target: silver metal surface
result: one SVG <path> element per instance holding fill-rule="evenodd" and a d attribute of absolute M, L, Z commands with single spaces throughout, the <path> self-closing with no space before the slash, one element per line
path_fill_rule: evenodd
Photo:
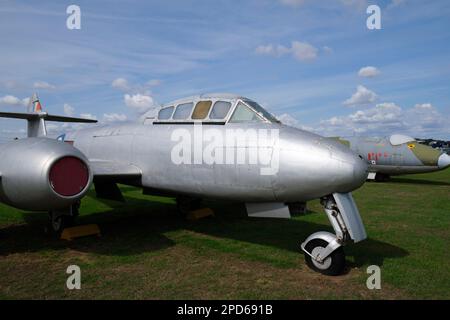
<path fill-rule="evenodd" d="M 340 242 L 336 235 L 329 232 L 324 231 L 320 231 L 312 234 L 301 244 L 302 251 L 311 256 L 312 260 L 320 263 L 323 265 L 323 261 L 335 250 L 342 246 L 342 242 Z M 306 251 L 306 247 L 307 243 L 315 239 L 322 239 L 328 243 L 327 247 L 320 250 L 319 254 L 315 255 Z"/>
<path fill-rule="evenodd" d="M 288 206 L 283 203 L 271 202 L 260 202 L 258 203 L 246 203 L 246 207 L 247 211 L 249 217 L 274 218 L 291 218 L 290 212 Z"/>
<path fill-rule="evenodd" d="M 68 207 L 76 201 L 82 198 L 89 188 L 92 182 L 92 172 L 89 170 L 89 180 L 87 186 L 76 195 L 68 197 L 57 194 L 50 185 L 49 178 L 49 173 L 50 169 L 55 162 L 63 157 L 70 156 L 76 157 L 87 164 L 88 160 L 81 152 L 69 144 L 52 139 L 42 137 L 38 138 L 32 138 L 22 139 L 3 144 L 0 150 L 0 201 L 21 209 L 37 211 L 44 211 Z"/>
<path fill-rule="evenodd" d="M 367 238 L 367 236 L 360 214 L 351 194 L 352 193 L 333 193 L 333 198 L 334 198 L 339 209 L 339 212 L 342 217 L 345 224 L 345 227 L 351 238 L 355 243 L 363 240 Z"/>
<path fill-rule="evenodd" d="M 172 124 L 156 125 L 151 123 L 145 124 L 119 125 L 81 130 L 67 135 L 67 140 L 73 140 L 75 146 L 81 150 L 90 160 L 115 162 L 122 165 L 133 165 L 142 171 L 142 186 L 155 189 L 178 192 L 200 197 L 226 199 L 248 202 L 277 202 L 306 201 L 318 198 L 334 192 L 348 192 L 361 186 L 367 178 L 367 164 L 349 149 L 337 142 L 330 141 L 318 135 L 279 124 L 264 123 L 256 124 L 247 123 L 239 124 L 214 125 L 214 129 L 225 134 L 225 130 L 230 128 L 253 129 L 279 129 L 279 171 L 273 175 L 260 175 L 262 166 L 258 164 L 176 164 L 171 161 L 171 151 L 176 143 L 171 141 L 171 134 L 174 129 L 183 129 L 193 135 L 194 125 Z M 237 147 L 224 144 L 222 148 L 224 153 L 231 149 L 237 151 Z"/>

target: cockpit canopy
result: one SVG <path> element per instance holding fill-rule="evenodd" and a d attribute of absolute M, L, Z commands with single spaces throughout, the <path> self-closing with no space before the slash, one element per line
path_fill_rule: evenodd
<path fill-rule="evenodd" d="M 201 122 L 222 124 L 229 123 L 242 123 L 255 122 L 280 123 L 277 119 L 257 103 L 247 98 L 235 95 L 224 94 L 203 95 L 181 99 L 161 107 L 153 123 L 190 123 L 199 121 Z"/>
<path fill-rule="evenodd" d="M 403 144 L 409 142 L 415 141 L 415 139 L 409 136 L 405 135 L 397 134 L 395 134 L 390 136 L 389 140 L 391 144 L 391 145 L 395 146 Z"/>

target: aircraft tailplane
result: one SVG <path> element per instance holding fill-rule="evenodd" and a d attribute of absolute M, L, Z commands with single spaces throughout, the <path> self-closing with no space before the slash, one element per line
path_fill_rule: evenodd
<path fill-rule="evenodd" d="M 45 121 L 63 122 L 80 123 L 95 123 L 98 121 L 96 120 L 63 116 L 51 115 L 47 113 L 42 111 L 42 107 L 36 94 L 34 93 L 30 100 L 27 113 L 5 112 L 0 112 L 0 117 L 6 118 L 23 119 L 28 120 L 28 129 L 27 133 L 28 137 L 37 137 L 46 136 L 47 134 L 46 126 Z"/>

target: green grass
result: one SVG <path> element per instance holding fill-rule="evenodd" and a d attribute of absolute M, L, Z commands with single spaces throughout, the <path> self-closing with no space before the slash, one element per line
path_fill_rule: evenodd
<path fill-rule="evenodd" d="M 96 200 L 92 191 L 83 201 L 79 223 L 97 223 L 102 231 L 102 238 L 88 237 L 69 242 L 49 238 L 43 233 L 47 215 L 20 211 L 0 204 L 0 299 L 28 298 L 33 299 L 61 298 L 66 299 L 191 299 L 195 298 L 256 299 L 340 299 L 450 299 L 450 277 L 448 244 L 450 240 L 450 171 L 400 177 L 384 183 L 367 183 L 353 194 L 365 223 L 369 238 L 363 242 L 345 248 L 349 268 L 345 275 L 337 277 L 326 277 L 310 271 L 305 265 L 299 246 L 308 235 L 319 230 L 332 230 L 318 200 L 308 203 L 309 213 L 289 220 L 247 219 L 243 205 L 211 201 L 205 203 L 217 213 L 215 217 L 193 222 L 185 221 L 178 216 L 173 199 L 142 195 L 139 189 L 122 186 L 127 203 L 120 203 Z M 65 288 L 66 269 L 69 264 L 78 264 L 82 271 L 82 290 L 70 291 Z M 373 264 L 380 265 L 382 274 L 382 290 L 371 291 L 366 288 L 366 267 Z"/>

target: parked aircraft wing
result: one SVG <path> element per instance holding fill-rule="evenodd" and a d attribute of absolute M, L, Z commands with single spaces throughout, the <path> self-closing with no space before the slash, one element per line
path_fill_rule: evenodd
<path fill-rule="evenodd" d="M 124 183 L 126 184 L 140 186 L 142 173 L 138 167 L 130 164 L 124 164 L 112 161 L 98 160 L 90 160 L 90 167 L 94 176 L 94 182 L 97 198 L 120 201 L 125 201 L 121 192 L 116 183 Z"/>

